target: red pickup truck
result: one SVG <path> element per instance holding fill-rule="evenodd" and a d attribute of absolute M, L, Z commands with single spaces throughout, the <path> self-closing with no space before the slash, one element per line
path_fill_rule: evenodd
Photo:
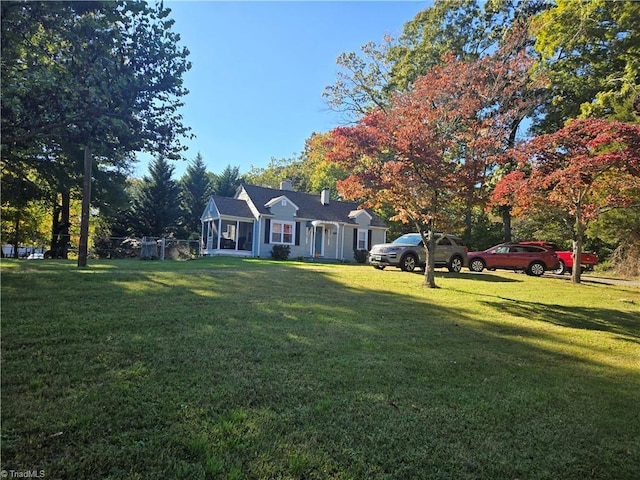
<path fill-rule="evenodd" d="M 559 259 L 558 267 L 552 272 L 561 275 L 567 272 L 571 273 L 573 265 L 573 251 L 562 251 L 557 244 L 552 242 L 534 241 L 529 242 L 520 242 L 522 243 L 540 246 L 555 251 Z M 581 256 L 581 265 L 582 271 L 592 271 L 595 265 L 598 264 L 598 257 L 595 253 L 583 252 Z"/>

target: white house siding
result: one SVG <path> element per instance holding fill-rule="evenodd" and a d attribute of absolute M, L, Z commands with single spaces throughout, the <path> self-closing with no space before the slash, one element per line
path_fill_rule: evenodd
<path fill-rule="evenodd" d="M 386 229 L 374 228 L 376 229 L 372 229 L 372 240 L 370 245 L 369 246 L 369 250 L 374 245 L 378 244 L 382 244 L 386 243 Z"/>

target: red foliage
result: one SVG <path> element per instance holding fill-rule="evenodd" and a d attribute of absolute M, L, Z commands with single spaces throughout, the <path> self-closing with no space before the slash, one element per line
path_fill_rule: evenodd
<path fill-rule="evenodd" d="M 469 205 L 479 201 L 486 177 L 499 156 L 508 146 L 511 131 L 510 127 L 522 113 L 526 100 L 520 92 L 526 90 L 528 61 L 523 55 L 516 55 L 509 59 L 489 57 L 473 62 L 466 62 L 450 58 L 443 65 L 434 67 L 423 77 L 417 79 L 411 91 L 396 95 L 386 111 L 378 109 L 363 117 L 356 126 L 335 128 L 331 133 L 329 160 L 338 162 L 352 174 L 337 185 L 345 198 L 366 199 L 369 205 L 390 204 L 397 210 L 399 220 L 428 224 L 438 217 L 442 206 L 454 197 L 463 200 Z"/>
<path fill-rule="evenodd" d="M 518 161 L 520 171 L 504 177 L 494 191 L 492 199 L 495 205 L 509 204 L 515 207 L 513 212 L 554 208 L 568 212 L 574 219 L 573 237 L 574 243 L 574 260 L 572 278 L 573 283 L 580 283 L 580 265 L 582 238 L 588 222 L 597 217 L 603 209 L 629 205 L 633 201 L 637 201 L 640 184 L 640 125 L 611 122 L 601 119 L 580 119 L 572 121 L 555 133 L 537 137 L 515 149 L 512 154 Z"/>
<path fill-rule="evenodd" d="M 552 134 L 539 136 L 512 151 L 519 164 L 520 171 L 504 177 L 494 190 L 491 200 L 495 206 L 508 204 L 521 209 L 543 209 L 551 204 L 563 209 L 572 215 L 580 215 L 575 219 L 584 224 L 596 216 L 603 207 L 623 206 L 636 197 L 640 182 L 640 126 L 618 122 L 611 122 L 601 119 L 581 119 L 572 121 L 562 129 Z"/>

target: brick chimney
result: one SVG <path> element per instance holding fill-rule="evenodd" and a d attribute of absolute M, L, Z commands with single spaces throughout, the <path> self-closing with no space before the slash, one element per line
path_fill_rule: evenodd
<path fill-rule="evenodd" d="M 291 180 L 285 179 L 280 182 L 280 190 L 292 191 L 293 189 Z"/>
<path fill-rule="evenodd" d="M 322 192 L 321 193 L 321 201 L 322 205 L 329 205 L 330 199 L 330 189 L 328 188 L 323 188 Z"/>

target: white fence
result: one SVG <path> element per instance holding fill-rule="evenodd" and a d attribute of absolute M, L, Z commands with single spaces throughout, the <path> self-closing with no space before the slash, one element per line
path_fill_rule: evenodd
<path fill-rule="evenodd" d="M 32 254 L 44 254 L 44 247 L 22 246 L 18 246 L 18 258 L 25 258 Z M 6 244 L 2 244 L 2 256 L 7 258 L 11 258 L 15 257 L 15 249 L 14 245 Z"/>

